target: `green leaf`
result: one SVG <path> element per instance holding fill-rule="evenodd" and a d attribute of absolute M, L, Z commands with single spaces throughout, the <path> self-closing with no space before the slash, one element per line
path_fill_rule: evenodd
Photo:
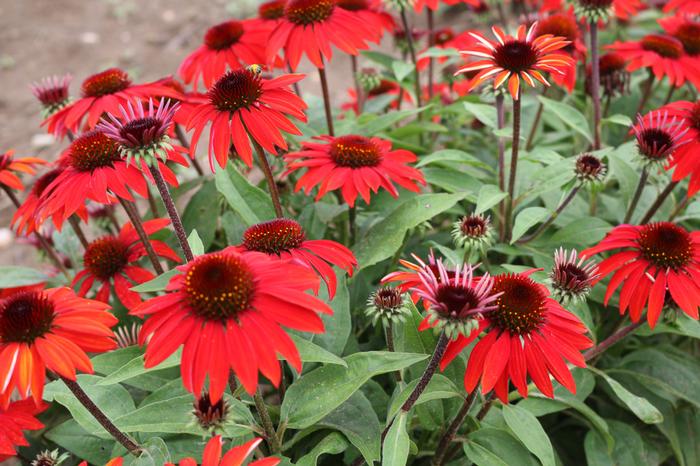
<path fill-rule="evenodd" d="M 549 438 L 536 417 L 527 410 L 515 405 L 503 405 L 502 410 L 505 421 L 508 426 L 528 449 L 531 452 L 541 461 L 543 466 L 555 466 L 555 458 L 553 448 Z"/>
<path fill-rule="evenodd" d="M 395 59 L 394 57 L 385 53 L 380 52 L 376 51 L 369 51 L 365 50 L 360 52 L 363 56 L 376 63 L 384 66 L 385 68 L 390 69 Z"/>
<path fill-rule="evenodd" d="M 196 229 L 193 229 L 187 239 L 189 245 L 191 249 L 194 256 L 198 256 L 204 254 L 205 250 L 204 245 Z"/>
<path fill-rule="evenodd" d="M 432 218 L 450 208 L 463 198 L 465 194 L 427 194 L 416 196 L 400 205 L 383 219 L 371 227 L 363 238 L 359 240 L 355 251 L 360 269 L 370 266 L 392 256 L 401 245 L 408 230 Z"/>
<path fill-rule="evenodd" d="M 15 266 L 0 266 L 0 289 L 31 285 L 41 283 L 47 281 L 49 277 L 41 272 L 27 267 Z"/>
<path fill-rule="evenodd" d="M 341 365 L 347 367 L 346 361 L 332 353 L 302 337 L 292 334 L 291 337 L 295 344 L 299 352 L 302 361 L 306 363 L 309 362 L 316 362 Z M 283 359 L 279 354 L 278 359 Z"/>
<path fill-rule="evenodd" d="M 620 114 L 615 114 L 601 120 L 601 122 L 605 122 L 619 125 L 627 127 L 632 127 L 633 123 L 632 119 L 626 115 Z"/>
<path fill-rule="evenodd" d="M 639 419 L 648 424 L 655 424 L 663 422 L 663 416 L 659 410 L 646 399 L 638 396 L 630 392 L 621 384 L 604 372 L 589 365 L 588 369 L 606 381 L 615 394 Z"/>
<path fill-rule="evenodd" d="M 616 440 L 614 449 L 611 451 L 606 448 L 605 440 L 595 431 L 589 431 L 586 436 L 584 442 L 584 449 L 588 466 L 641 466 L 646 465 L 651 466 L 660 464 L 649 457 L 649 453 L 640 435 L 630 426 L 621 422 L 612 420 L 608 420 L 610 427 L 611 433 Z"/>
<path fill-rule="evenodd" d="M 568 126 L 582 135 L 590 142 L 592 143 L 593 141 L 588 121 L 582 113 L 572 106 L 546 98 L 542 96 L 538 96 L 538 98 L 542 103 L 544 105 L 545 111 L 551 112 L 564 122 Z"/>
<path fill-rule="evenodd" d="M 367 115 L 367 118 L 362 118 L 364 119 L 370 120 L 359 125 L 354 129 L 357 134 L 368 136 L 373 136 L 380 132 L 409 117 L 414 116 L 426 110 L 430 106 L 425 106 L 420 108 L 407 110 L 393 111 L 379 116 Z"/>
<path fill-rule="evenodd" d="M 110 371 L 108 375 L 99 381 L 96 385 L 105 386 L 117 384 L 148 373 L 177 366 L 180 364 L 181 350 L 178 350 L 167 358 L 157 366 L 152 368 L 146 369 L 144 366 L 144 355 L 140 354 L 129 361 L 125 364 L 114 371 Z"/>
<path fill-rule="evenodd" d="M 239 173 L 230 162 L 224 170 L 217 170 L 215 174 L 215 184 L 217 189 L 224 197 L 228 203 L 231 209 L 238 213 L 246 224 L 248 226 L 270 219 L 275 218 L 274 208 L 268 194 L 259 188 L 250 184 L 248 180 Z"/>
<path fill-rule="evenodd" d="M 479 191 L 476 204 L 475 213 L 478 214 L 485 212 L 498 203 L 507 196 L 507 193 L 502 191 L 495 185 L 483 185 Z"/>
<path fill-rule="evenodd" d="M 137 459 L 130 456 L 125 457 L 124 466 L 160 466 L 171 462 L 171 457 L 166 444 L 162 438 L 156 437 L 152 437 L 142 444 L 143 451 Z"/>
<path fill-rule="evenodd" d="M 401 82 L 407 77 L 414 72 L 415 68 L 412 64 L 404 61 L 397 60 L 392 63 L 392 70 L 397 81 Z"/>
<path fill-rule="evenodd" d="M 459 390 L 455 384 L 448 378 L 441 374 L 435 374 L 431 379 L 423 392 L 415 403 L 416 406 L 423 403 L 434 400 L 445 399 L 456 397 L 463 398 L 463 390 Z M 417 385 L 420 379 L 415 379 L 408 384 L 392 401 L 387 417 L 389 420 L 394 416 L 409 397 Z"/>
<path fill-rule="evenodd" d="M 221 208 L 221 196 L 218 192 L 215 184 L 213 180 L 207 180 L 202 186 L 192 197 L 188 203 L 182 215 L 182 221 L 185 231 L 191 231 L 196 228 L 203 244 L 203 250 L 207 250 L 212 245 L 218 225 L 219 215 Z"/>
<path fill-rule="evenodd" d="M 510 244 L 514 243 L 526 233 L 530 228 L 546 219 L 550 213 L 548 209 L 541 207 L 528 207 L 519 212 L 515 219 L 512 232 L 512 236 Z"/>
<path fill-rule="evenodd" d="M 368 465 L 380 459 L 380 444 L 381 428 L 379 420 L 369 400 L 361 391 L 357 391 L 346 401 L 318 422 L 318 426 L 328 427 L 342 432 L 347 438 L 361 453 Z"/>
<path fill-rule="evenodd" d="M 131 290 L 140 293 L 156 292 L 165 290 L 171 278 L 180 272 L 176 269 L 172 269 L 158 276 L 154 279 L 136 286 L 132 287 Z"/>
<path fill-rule="evenodd" d="M 418 168 L 432 164 L 435 164 L 443 162 L 457 162 L 468 165 L 476 166 L 488 170 L 492 170 L 489 166 L 474 156 L 466 152 L 455 149 L 442 149 L 420 159 L 420 160 L 416 165 Z"/>
<path fill-rule="evenodd" d="M 52 428 L 45 433 L 45 437 L 64 449 L 70 452 L 75 456 L 87 461 L 91 464 L 103 465 L 107 463 L 111 457 L 110 451 L 114 443 L 113 437 L 103 438 L 91 435 L 84 429 L 74 419 L 70 419 Z"/>
<path fill-rule="evenodd" d="M 314 370 L 302 376 L 293 384 L 288 389 L 281 408 L 281 418 L 290 428 L 301 429 L 311 426 L 336 408 L 346 400 L 368 380 L 377 375 L 402 369 L 425 359 L 428 355 L 420 354 L 373 351 L 353 354 L 345 358 L 348 367 L 336 365 L 327 365 Z"/>
<path fill-rule="evenodd" d="M 402 411 L 395 419 L 388 431 L 383 444 L 383 450 L 382 466 L 405 466 L 408 460 L 410 445 L 410 441 L 406 427 L 408 413 Z"/>
<path fill-rule="evenodd" d="M 495 106 L 491 105 L 468 102 L 464 102 L 464 108 L 482 123 L 490 128 L 497 128 L 497 115 Z"/>
<path fill-rule="evenodd" d="M 422 52 L 418 54 L 418 59 L 431 57 L 435 58 L 450 57 L 460 57 L 459 51 L 455 48 L 445 48 L 437 47 L 433 46 Z"/>
<path fill-rule="evenodd" d="M 134 411 L 113 419 L 116 426 L 126 432 L 139 433 L 186 433 L 194 435 L 205 435 L 206 433 L 197 423 L 192 413 L 193 407 L 193 398 L 191 394 L 186 394 L 163 400 L 152 402 L 140 407 Z M 252 431 L 252 427 L 248 425 L 248 421 L 241 411 L 248 411 L 247 406 L 225 393 L 224 397 L 229 410 L 226 423 L 221 432 L 224 436 L 230 438 L 245 435 Z"/>
<path fill-rule="evenodd" d="M 506 465 L 511 466 L 515 465 L 520 466 L 535 466 L 539 463 L 534 459 L 525 446 L 508 431 L 504 429 L 487 427 L 483 427 L 469 435 L 469 441 L 464 443 L 464 450 L 470 460 L 479 466 L 501 466 Z"/>
<path fill-rule="evenodd" d="M 134 403 L 128 391 L 120 385 L 115 385 L 107 387 L 97 385 L 101 377 L 89 375 L 79 375 L 77 381 L 82 388 L 96 405 L 111 419 L 115 419 L 122 415 L 132 412 L 135 408 Z M 46 384 L 43 396 L 44 400 L 50 402 L 54 401 L 66 407 L 75 421 L 90 434 L 103 438 L 111 438 L 110 434 L 104 429 L 77 399 L 61 379 Z"/>
<path fill-rule="evenodd" d="M 347 279 L 343 270 L 335 268 L 337 282 L 336 293 L 332 302 L 329 297 L 327 287 L 323 284 L 319 293 L 319 299 L 325 302 L 329 302 L 333 311 L 333 315 L 322 314 L 321 318 L 324 324 L 326 332 L 318 334 L 312 334 L 308 333 L 302 334 L 307 340 L 338 356 L 342 355 L 351 332 L 352 322 L 350 311 L 350 301 L 347 284 Z"/>
<path fill-rule="evenodd" d="M 296 462 L 296 466 L 316 466 L 318 462 L 319 457 L 325 454 L 339 454 L 343 452 L 347 449 L 348 445 L 347 441 L 343 437 L 343 436 L 337 433 L 331 433 L 322 440 L 307 454 L 302 457 Z"/>
<path fill-rule="evenodd" d="M 551 238 L 551 244 L 557 244 L 568 243 L 579 247 L 591 245 L 599 242 L 612 227 L 611 224 L 599 218 L 595 217 L 584 216 L 573 221 L 554 233 Z"/>

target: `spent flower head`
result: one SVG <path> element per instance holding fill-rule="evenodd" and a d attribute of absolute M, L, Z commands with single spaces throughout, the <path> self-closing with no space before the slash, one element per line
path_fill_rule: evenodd
<path fill-rule="evenodd" d="M 58 449 L 53 450 L 44 450 L 37 454 L 34 460 L 30 464 L 33 466 L 58 466 L 71 456 L 68 452 L 60 453 Z"/>
<path fill-rule="evenodd" d="M 574 170 L 576 178 L 583 184 L 597 183 L 602 181 L 605 177 L 607 171 L 607 167 L 600 158 L 590 153 L 583 153 L 577 157 Z"/>

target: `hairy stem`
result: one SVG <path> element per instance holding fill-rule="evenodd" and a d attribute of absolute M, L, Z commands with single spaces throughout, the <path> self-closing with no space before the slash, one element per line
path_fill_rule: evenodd
<path fill-rule="evenodd" d="M 143 450 L 138 444 L 124 433 L 119 430 L 106 415 L 92 400 L 76 381 L 61 377 L 63 381 L 79 402 L 83 405 L 105 430 L 134 456 L 139 456 Z"/>
<path fill-rule="evenodd" d="M 167 212 L 171 220 L 172 225 L 184 255 L 187 262 L 191 261 L 194 257 L 192 251 L 188 242 L 186 233 L 180 217 L 166 183 L 157 164 L 149 167 L 150 171 Z"/>
<path fill-rule="evenodd" d="M 505 191 L 505 142 L 502 137 L 498 137 L 498 185 L 501 192 Z M 498 129 L 502 129 L 505 125 L 504 96 L 499 93 L 496 97 L 497 125 Z M 506 199 L 503 199 L 499 204 L 499 212 L 500 216 L 499 229 L 499 237 L 502 242 L 505 238 L 505 221 Z"/>
<path fill-rule="evenodd" d="M 575 197 L 582 185 L 576 185 L 571 191 L 563 201 L 559 205 L 557 208 L 544 223 L 543 222 L 534 233 L 519 240 L 518 243 L 521 244 L 529 242 L 539 237 L 556 219 Z"/>
<path fill-rule="evenodd" d="M 417 61 L 415 47 L 413 40 L 412 32 L 409 26 L 405 8 L 401 7 L 400 12 L 401 19 L 404 30 L 409 52 L 414 69 L 415 75 L 415 85 L 416 103 L 417 107 L 421 107 L 422 105 L 421 87 L 420 80 L 420 74 L 417 67 Z"/>
<path fill-rule="evenodd" d="M 250 138 L 255 148 L 257 156 L 263 172 L 266 179 L 277 218 L 283 218 L 283 213 L 279 196 L 279 191 L 269 164 L 264 150 L 262 147 L 252 136 Z"/>
<path fill-rule="evenodd" d="M 640 224 L 644 224 L 648 223 L 667 198 L 672 192 L 679 182 L 677 181 L 671 181 L 666 187 L 659 195 L 655 201 L 645 214 L 640 223 Z"/>
<path fill-rule="evenodd" d="M 611 335 L 594 347 L 590 349 L 583 354 L 585 360 L 588 361 L 598 356 L 612 346 L 644 324 L 645 320 L 641 319 L 637 322 L 633 323 L 621 328 Z"/>
<path fill-rule="evenodd" d="M 505 239 L 507 242 L 510 238 L 512 230 L 512 217 L 515 204 L 515 187 L 518 159 L 520 140 L 521 110 L 521 98 L 513 99 L 513 121 L 512 144 L 510 167 L 508 190 L 508 196 L 506 205 L 505 220 Z"/>
<path fill-rule="evenodd" d="M 594 150 L 599 150 L 601 147 L 601 109 L 600 86 L 600 66 L 599 59 L 598 36 L 598 21 L 593 19 L 590 23 L 590 36 L 591 58 L 591 68 L 592 86 L 591 91 L 593 103 L 594 115 L 594 119 L 593 123 L 594 129 Z"/>
<path fill-rule="evenodd" d="M 327 125 L 328 133 L 330 136 L 334 136 L 333 118 L 329 92 L 327 79 L 326 74 L 324 68 L 318 68 L 318 71 L 321 84 L 324 103 L 325 113 Z"/>
<path fill-rule="evenodd" d="M 457 414 L 440 440 L 431 464 L 434 466 L 442 466 L 447 458 L 446 457 L 449 447 L 454 439 L 454 437 L 468 415 L 469 411 L 472 406 L 476 396 L 477 390 L 473 390 L 466 398 Z"/>
<path fill-rule="evenodd" d="M 430 8 L 426 8 L 428 31 L 428 44 L 429 48 L 435 46 L 435 35 L 434 16 L 434 12 Z M 433 56 L 429 57 L 428 72 L 428 93 L 429 99 L 433 99 L 434 89 L 433 91 L 434 77 L 434 70 L 435 60 Z"/>
<path fill-rule="evenodd" d="M 266 439 L 272 453 L 275 454 L 281 452 L 281 445 L 267 408 L 261 393 L 258 388 L 253 396 L 257 411 L 260 417 L 264 431 L 265 431 Z"/>
<path fill-rule="evenodd" d="M 449 338 L 444 333 L 441 333 L 431 358 L 425 370 L 418 383 L 406 401 L 401 408 L 403 411 L 408 412 L 414 405 L 427 386 L 437 369 L 449 342 Z"/>
<path fill-rule="evenodd" d="M 386 342 L 388 351 L 395 352 L 395 348 L 393 330 L 393 322 L 388 322 L 384 327 Z M 397 383 L 402 381 L 402 375 L 401 370 L 398 370 L 394 372 Z"/>
<path fill-rule="evenodd" d="M 637 205 L 645 186 L 648 176 L 648 168 L 645 166 L 642 171 L 638 184 L 627 211 L 623 220 L 623 223 L 629 223 L 633 215 Z"/>
<path fill-rule="evenodd" d="M 140 217 L 133 203 L 123 199 L 121 197 L 117 197 L 119 201 L 130 220 L 139 237 L 140 240 L 144 246 L 150 261 L 156 273 L 160 275 L 164 273 L 162 266 L 145 230 Z"/>

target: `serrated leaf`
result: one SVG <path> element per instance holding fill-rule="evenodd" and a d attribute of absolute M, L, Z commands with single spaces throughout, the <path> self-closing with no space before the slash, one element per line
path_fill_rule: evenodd
<path fill-rule="evenodd" d="M 555 458 L 553 448 L 550 439 L 535 416 L 527 410 L 516 405 L 503 405 L 502 410 L 505 421 L 508 426 L 528 449 L 531 452 L 541 461 L 543 466 L 555 466 Z"/>
<path fill-rule="evenodd" d="M 548 209 L 541 207 L 530 207 L 524 209 L 517 214 L 513 227 L 510 244 L 514 243 L 524 235 L 530 228 L 546 219 L 550 213 Z"/>
<path fill-rule="evenodd" d="M 336 365 L 327 365 L 314 370 L 300 377 L 287 391 L 281 409 L 282 422 L 286 422 L 287 426 L 296 429 L 301 429 L 311 426 L 343 403 L 368 380 L 377 375 L 401 369 L 426 359 L 429 355 L 419 354 L 374 351 L 353 354 L 345 358 L 348 367 Z"/>
<path fill-rule="evenodd" d="M 593 141 L 588 121 L 582 113 L 570 105 L 555 101 L 539 95 L 538 98 L 542 103 L 544 105 L 545 111 L 550 111 L 560 119 L 568 126 L 585 137 L 591 144 Z"/>
<path fill-rule="evenodd" d="M 402 411 L 395 419 L 388 431 L 383 443 L 382 466 L 404 466 L 407 464 L 410 447 L 410 440 L 406 428 L 407 419 L 408 413 Z"/>

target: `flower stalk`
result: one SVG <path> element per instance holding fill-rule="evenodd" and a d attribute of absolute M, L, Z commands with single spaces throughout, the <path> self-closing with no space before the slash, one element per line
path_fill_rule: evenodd
<path fill-rule="evenodd" d="M 600 70 L 598 38 L 598 21 L 592 19 L 589 24 L 590 30 L 591 64 L 591 72 L 592 84 L 591 91 L 593 103 L 594 115 L 594 150 L 599 150 L 601 147 L 601 109 L 600 86 Z"/>
<path fill-rule="evenodd" d="M 110 435 L 129 451 L 130 454 L 138 457 L 143 451 L 141 447 L 124 433 L 119 430 L 106 415 L 92 400 L 89 396 L 80 386 L 76 381 L 61 377 L 62 380 L 75 397 Z"/>
<path fill-rule="evenodd" d="M 667 198 L 679 183 L 678 181 L 671 181 L 666 187 L 658 196 L 654 203 L 650 207 L 645 214 L 640 223 L 640 224 L 644 224 L 648 223 Z"/>
<path fill-rule="evenodd" d="M 631 219 L 637 206 L 639 200 L 644 189 L 648 176 L 648 168 L 646 165 L 642 170 L 638 184 L 622 223 L 628 224 Z"/>
<path fill-rule="evenodd" d="M 477 391 L 473 390 L 466 398 L 457 414 L 440 440 L 431 464 L 434 466 L 442 466 L 447 458 L 447 454 L 449 447 L 454 439 L 455 435 L 466 418 L 475 400 Z"/>
<path fill-rule="evenodd" d="M 513 121 L 512 142 L 510 168 L 508 187 L 508 195 L 505 213 L 505 240 L 509 240 L 512 232 L 512 217 L 515 204 L 515 186 L 519 151 L 520 141 L 521 111 L 521 98 L 513 99 Z"/>
<path fill-rule="evenodd" d="M 281 445 L 270 416 L 269 412 L 259 389 L 257 389 L 253 396 L 256 408 L 257 411 L 260 417 L 267 441 L 272 453 L 279 453 L 281 450 Z"/>
<path fill-rule="evenodd" d="M 574 187 L 563 201 L 559 205 L 555 211 L 551 214 L 547 220 L 540 225 L 534 233 L 519 240 L 518 243 L 523 244 L 536 239 L 556 220 L 561 213 L 570 203 L 575 197 L 581 187 L 580 183 Z"/>
<path fill-rule="evenodd" d="M 157 162 L 149 166 L 149 169 L 170 218 L 174 230 L 184 255 L 187 262 L 190 262 L 194 257 L 192 251 L 188 242 L 186 233 L 180 217 L 166 183 L 158 167 Z"/>
<path fill-rule="evenodd" d="M 324 68 L 318 68 L 318 71 L 322 89 L 322 93 L 324 102 L 324 106 L 328 133 L 330 136 L 334 136 L 333 118 L 328 85 L 326 73 Z"/>
<path fill-rule="evenodd" d="M 164 273 L 164 270 L 152 245 L 144 229 L 140 216 L 132 202 L 125 200 L 120 197 L 117 197 L 125 212 L 129 218 L 137 233 L 142 244 L 143 244 L 150 261 L 156 273 L 160 275 Z"/>
<path fill-rule="evenodd" d="M 255 139 L 251 137 L 251 141 L 253 142 L 260 165 L 266 179 L 274 208 L 277 218 L 282 218 L 283 214 L 282 207 L 280 202 L 279 191 L 270 166 L 263 148 Z"/>

